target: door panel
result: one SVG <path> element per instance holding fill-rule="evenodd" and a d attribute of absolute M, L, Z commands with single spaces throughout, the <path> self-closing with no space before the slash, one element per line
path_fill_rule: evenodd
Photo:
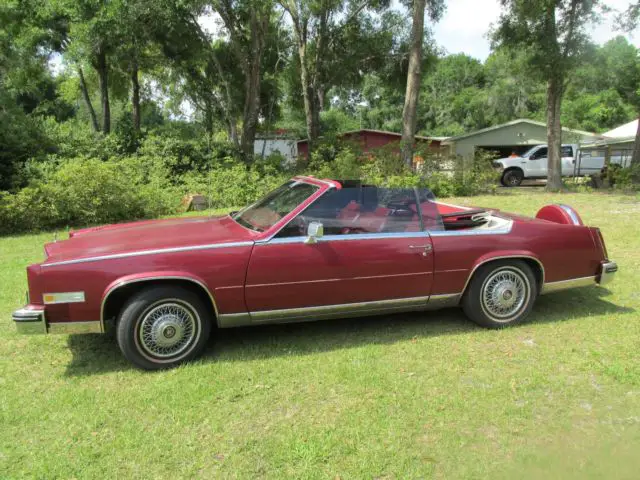
<path fill-rule="evenodd" d="M 574 170 L 574 154 L 572 146 L 563 146 L 561 150 L 561 156 L 562 154 L 561 163 L 561 170 L 563 176 L 573 176 Z"/>
<path fill-rule="evenodd" d="M 247 273 L 245 296 L 249 312 L 344 304 L 416 297 L 428 297 L 432 286 L 433 258 L 431 239 L 425 232 L 399 234 L 325 236 L 315 244 L 304 244 L 303 238 L 275 239 L 263 244 L 256 244 L 253 249 Z"/>

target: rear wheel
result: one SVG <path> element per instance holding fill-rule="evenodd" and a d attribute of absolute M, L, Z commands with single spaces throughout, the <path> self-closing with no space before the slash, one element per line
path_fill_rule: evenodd
<path fill-rule="evenodd" d="M 195 293 L 180 287 L 162 286 L 148 288 L 135 295 L 126 303 L 119 316 L 116 335 L 120 349 L 126 358 L 139 368 L 150 370 L 169 368 L 193 359 L 201 353 L 211 332 L 212 314 Z"/>
<path fill-rule="evenodd" d="M 475 273 L 463 297 L 462 305 L 465 313 L 471 320 L 480 325 L 489 328 L 501 328 L 521 322 L 528 316 L 532 309 L 538 294 L 538 289 L 536 279 L 530 267 L 524 262 L 520 260 L 501 260 L 481 266 Z"/>
<path fill-rule="evenodd" d="M 515 187 L 520 186 L 524 178 L 524 174 L 521 170 L 517 169 L 512 169 L 504 172 L 504 173 L 501 179 L 502 184 L 507 187 Z"/>

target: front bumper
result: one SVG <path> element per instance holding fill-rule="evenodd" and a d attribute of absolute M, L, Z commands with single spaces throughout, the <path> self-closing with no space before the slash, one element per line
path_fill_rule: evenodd
<path fill-rule="evenodd" d="M 44 307 L 28 305 L 13 312 L 12 317 L 13 321 L 15 322 L 18 333 L 25 334 L 42 334 L 47 333 L 47 328 L 46 324 Z"/>
<path fill-rule="evenodd" d="M 597 281 L 599 285 L 603 286 L 608 284 L 612 282 L 618 269 L 617 263 L 613 261 L 607 261 L 603 262 L 602 261 L 600 273 Z"/>
<path fill-rule="evenodd" d="M 45 307 L 38 305 L 26 305 L 26 306 L 13 312 L 12 318 L 16 325 L 17 332 L 21 334 L 73 334 L 96 333 L 102 333 L 103 329 L 100 321 L 62 322 L 47 322 L 45 312 Z"/>

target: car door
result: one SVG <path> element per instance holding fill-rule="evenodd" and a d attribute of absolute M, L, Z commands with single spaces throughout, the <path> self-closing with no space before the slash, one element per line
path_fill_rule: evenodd
<path fill-rule="evenodd" d="M 526 163 L 525 168 L 525 177 L 546 177 L 547 173 L 547 164 L 548 148 L 544 146 L 532 153 L 529 157 Z"/>
<path fill-rule="evenodd" d="M 561 166 L 562 176 L 573 176 L 574 172 L 574 148 L 570 145 L 563 145 L 561 148 Z"/>
<path fill-rule="evenodd" d="M 245 297 L 248 309 L 254 321 L 271 318 L 274 312 L 289 311 L 293 317 L 304 316 L 305 311 L 317 313 L 323 309 L 341 311 L 394 308 L 402 305 L 425 306 L 432 286 L 433 266 L 433 254 L 430 236 L 422 228 L 415 209 L 415 194 L 414 190 L 394 191 L 375 189 L 376 201 L 366 200 L 367 195 L 374 193 L 371 189 L 365 195 L 362 188 L 354 188 L 352 193 L 347 191 L 327 193 L 297 217 L 286 227 L 272 238 L 256 242 L 249 262 L 245 287 Z M 322 222 L 326 233 L 314 243 L 306 243 L 306 228 L 310 222 Z M 386 201 L 395 195 L 401 197 L 408 192 L 414 199 L 403 205 Z M 381 195 L 386 199 L 380 202 Z"/>

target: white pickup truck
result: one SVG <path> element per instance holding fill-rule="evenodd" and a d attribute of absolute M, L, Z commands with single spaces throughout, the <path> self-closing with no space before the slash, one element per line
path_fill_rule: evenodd
<path fill-rule="evenodd" d="M 513 156 L 496 160 L 492 163 L 495 168 L 502 170 L 501 182 L 504 186 L 511 187 L 519 186 L 524 179 L 547 179 L 548 151 L 547 145 L 536 145 L 520 156 Z M 564 144 L 561 148 L 562 157 L 561 161 L 562 177 L 591 175 L 599 173 L 604 165 L 604 157 L 602 152 L 585 153 L 580 154 L 579 146 L 575 144 Z M 620 163 L 621 157 L 612 156 L 611 163 Z"/>

